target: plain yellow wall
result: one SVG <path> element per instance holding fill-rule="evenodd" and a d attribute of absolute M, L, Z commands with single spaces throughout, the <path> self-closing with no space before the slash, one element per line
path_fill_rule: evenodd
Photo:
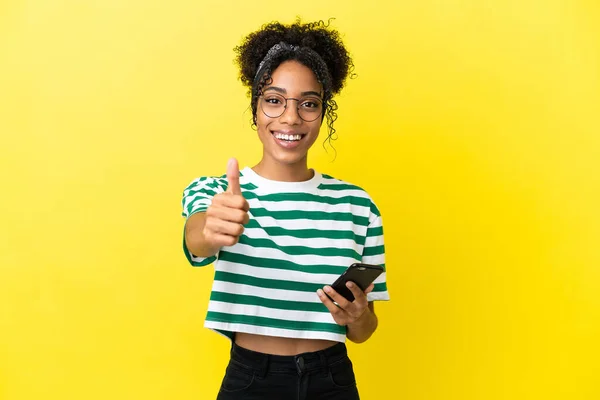
<path fill-rule="evenodd" d="M 275 18 L 289 23 L 298 15 L 307 20 L 333 18 L 354 57 L 358 79 L 350 80 L 339 101 L 337 160 L 318 143 L 310 155 L 311 167 L 366 187 L 382 209 L 386 231 L 391 302 L 377 305 L 381 328 L 367 344 L 350 346 L 363 399 L 457 400 L 534 399 L 600 399 L 600 4 L 595 0 L 498 0 L 325 2 L 237 1 L 5 1 L 0 4 L 0 399 L 212 399 L 216 395 L 228 356 L 229 341 L 202 327 L 212 278 L 212 267 L 198 269 L 188 266 L 181 249 L 180 199 L 183 188 L 196 176 L 224 173 L 227 159 L 235 155 L 243 166 L 258 162 L 262 150 L 249 123 L 248 99 L 237 77 L 232 49 L 246 33 Z"/>

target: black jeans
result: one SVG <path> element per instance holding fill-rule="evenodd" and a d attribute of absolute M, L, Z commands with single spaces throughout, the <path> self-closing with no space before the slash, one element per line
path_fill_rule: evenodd
<path fill-rule="evenodd" d="M 259 353 L 245 349 L 233 343 L 231 351 L 231 357 L 218 395 L 217 400 L 321 400 L 358 400 L 359 396 L 351 361 L 348 357 L 345 344 L 339 343 L 322 351 L 301 354 L 294 356 L 278 356 Z"/>

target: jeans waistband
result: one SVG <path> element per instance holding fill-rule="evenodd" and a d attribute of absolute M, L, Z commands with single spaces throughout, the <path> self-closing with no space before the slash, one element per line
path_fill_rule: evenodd
<path fill-rule="evenodd" d="M 311 371 L 324 369 L 328 366 L 346 358 L 347 356 L 347 349 L 345 344 L 340 342 L 326 349 L 320 351 L 304 353 L 292 356 L 273 355 L 257 352 L 243 348 L 233 342 L 231 350 L 231 360 L 242 365 L 252 369 L 263 377 L 268 371 L 277 372 L 290 372 L 295 371 L 300 374 Z"/>

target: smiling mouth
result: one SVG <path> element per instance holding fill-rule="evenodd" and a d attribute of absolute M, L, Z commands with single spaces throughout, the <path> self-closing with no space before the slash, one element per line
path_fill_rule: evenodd
<path fill-rule="evenodd" d="M 295 142 L 300 141 L 304 136 L 305 138 L 306 134 L 285 134 L 277 132 L 272 132 L 272 135 L 277 139 L 284 141 L 291 142 Z"/>

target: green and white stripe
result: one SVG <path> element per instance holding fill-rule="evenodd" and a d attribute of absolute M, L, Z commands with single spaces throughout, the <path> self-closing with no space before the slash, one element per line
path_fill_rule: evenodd
<path fill-rule="evenodd" d="M 247 167 L 239 174 L 242 193 L 250 205 L 250 219 L 238 244 L 222 248 L 216 257 L 203 258 L 191 255 L 184 244 L 184 251 L 192 266 L 204 266 L 214 262 L 215 273 L 205 326 L 231 337 L 235 331 L 265 335 L 345 341 L 345 327 L 337 325 L 316 294 L 317 289 L 332 283 L 351 263 L 360 262 L 385 266 L 383 230 L 379 211 L 365 190 L 325 175 L 317 174 L 308 182 L 274 182 L 261 177 Z M 187 218 L 195 213 L 206 211 L 215 194 L 223 192 L 227 189 L 226 176 L 197 178 L 185 189 L 183 197 L 183 216 Z M 376 280 L 375 290 L 367 296 L 370 301 L 389 299 L 385 272 Z"/>

